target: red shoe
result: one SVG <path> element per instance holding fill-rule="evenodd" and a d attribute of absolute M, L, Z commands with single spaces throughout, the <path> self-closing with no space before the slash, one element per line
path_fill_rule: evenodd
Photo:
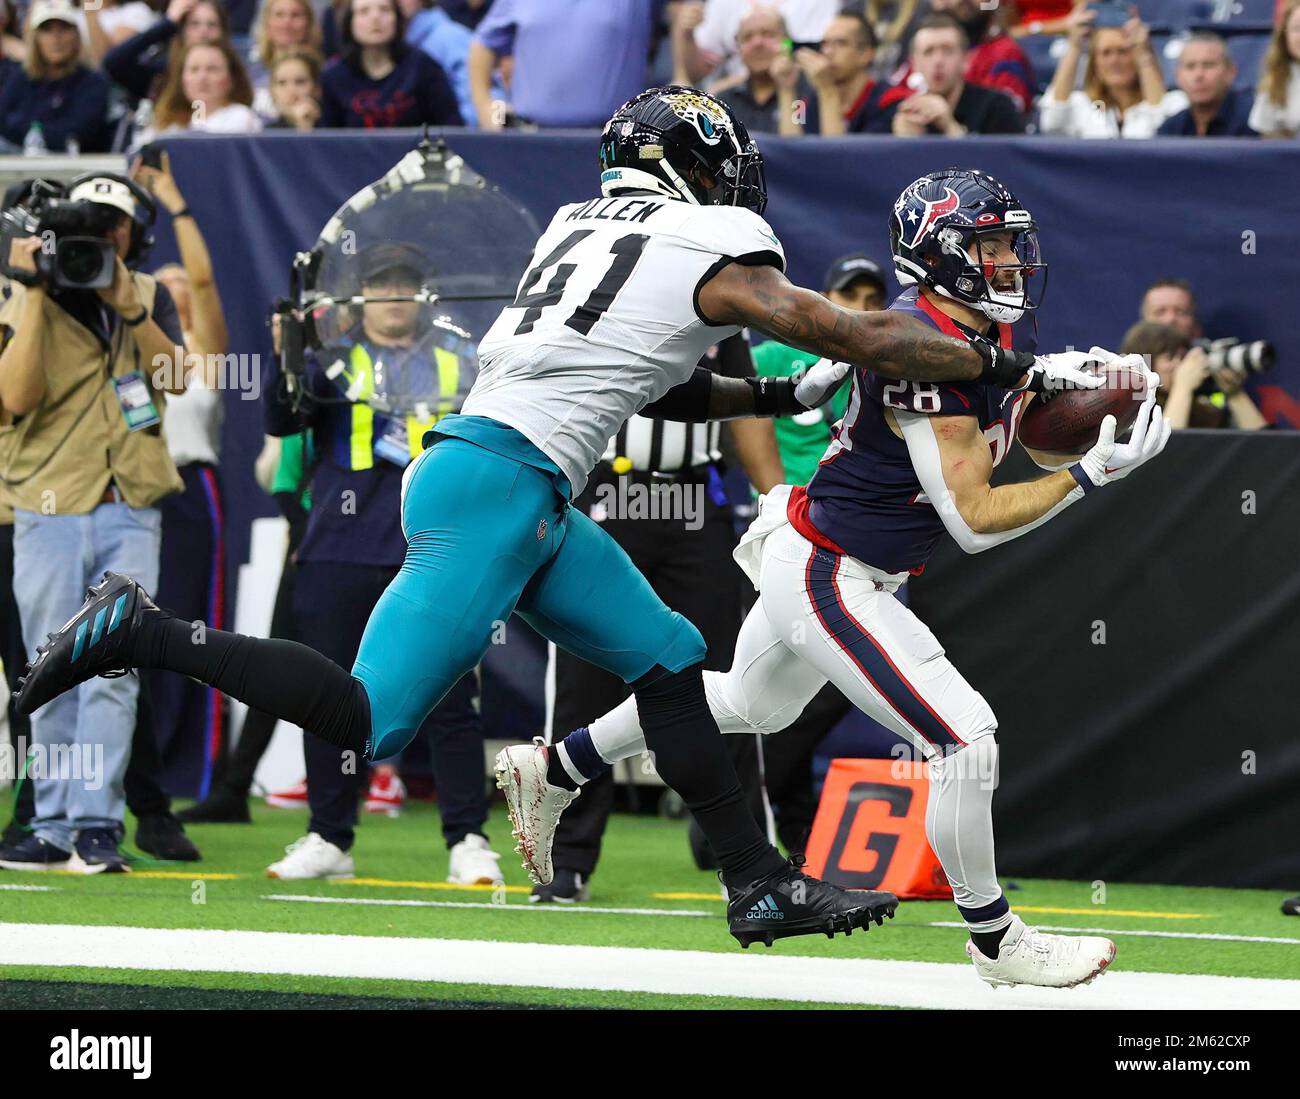
<path fill-rule="evenodd" d="M 307 782 L 305 778 L 296 784 L 282 790 L 268 793 L 265 798 L 265 804 L 271 807 L 293 809 L 306 807 L 308 803 L 308 793 Z"/>
<path fill-rule="evenodd" d="M 380 813 L 396 817 L 399 813 L 406 797 L 405 785 L 395 771 L 389 770 L 372 770 L 365 808 L 368 813 Z"/>

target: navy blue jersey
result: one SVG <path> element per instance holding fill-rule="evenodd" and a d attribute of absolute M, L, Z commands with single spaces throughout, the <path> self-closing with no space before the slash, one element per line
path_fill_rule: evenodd
<path fill-rule="evenodd" d="M 894 434 L 886 420 L 885 407 L 916 413 L 975 416 L 991 448 L 994 465 L 1002 461 L 1012 441 L 1024 398 L 999 387 L 969 381 L 925 383 L 889 380 L 858 367 L 847 411 L 805 493 L 792 495 L 791 520 L 810 540 L 886 572 L 920 572 L 944 532 L 943 521 L 924 493 L 903 440 Z M 899 296 L 888 308 L 903 311 L 946 334 L 969 340 L 977 333 L 947 317 L 911 288 Z M 991 335 L 1004 347 L 1033 351 L 1033 334 L 1001 323 Z"/>

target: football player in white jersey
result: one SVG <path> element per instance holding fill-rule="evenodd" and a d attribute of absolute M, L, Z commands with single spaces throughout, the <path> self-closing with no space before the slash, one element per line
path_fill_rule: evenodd
<path fill-rule="evenodd" d="M 618 110 L 600 139 L 601 197 L 562 207 L 542 236 L 516 295 L 480 343 L 481 371 L 460 413 L 441 419 L 423 440 L 427 449 L 406 469 L 402 501 L 406 562 L 373 611 L 351 673 L 304 646 L 208 629 L 195 645 L 192 626 L 157 608 L 131 578 L 109 573 L 67 625 L 40 648 L 17 699 L 25 713 L 93 675 L 157 666 L 186 674 L 372 760 L 400 752 L 444 693 L 481 659 L 498 625 L 516 612 L 544 636 L 582 658 L 621 675 L 634 689 L 644 734 L 662 777 L 693 811 L 722 866 L 731 932 L 740 941 L 852 930 L 892 915 L 897 900 L 888 893 L 848 893 L 805 875 L 771 846 L 753 821 L 706 700 L 701 671 L 705 647 L 698 630 L 660 601 L 620 548 L 595 522 L 569 508 L 613 434 L 635 412 L 688 421 L 800 413 L 823 402 L 853 362 L 890 377 L 921 382 L 966 379 L 1038 387 L 1069 379 L 1096 384 L 1079 370 L 1052 368 L 990 342 L 947 337 L 905 315 L 847 311 L 785 280 L 782 246 L 761 216 L 767 201 L 761 154 L 724 103 L 688 87 L 646 91 Z M 549 846 L 535 842 L 585 780 L 606 766 L 589 742 L 577 736 L 558 752 L 527 748 L 500 770 L 525 865 L 539 884 L 550 880 Z M 695 368 L 706 348 L 746 326 L 832 359 L 801 378 L 726 379 Z"/>

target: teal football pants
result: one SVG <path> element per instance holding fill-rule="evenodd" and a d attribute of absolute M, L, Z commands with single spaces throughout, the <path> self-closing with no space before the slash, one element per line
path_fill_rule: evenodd
<path fill-rule="evenodd" d="M 371 711 L 371 758 L 380 759 L 399 753 L 447 691 L 482 659 L 490 644 L 504 640 L 506 621 L 514 612 L 556 645 L 633 683 L 657 666 L 674 673 L 703 660 L 707 648 L 697 628 L 662 602 L 625 553 L 593 520 L 573 510 L 556 486 L 554 474 L 455 437 L 441 437 L 420 456 L 405 481 L 402 522 L 408 543 L 404 565 L 379 600 L 367 624 L 352 673 L 367 690 Z"/>

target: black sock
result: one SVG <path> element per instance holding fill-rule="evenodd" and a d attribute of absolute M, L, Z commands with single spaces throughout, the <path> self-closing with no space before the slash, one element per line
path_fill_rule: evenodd
<path fill-rule="evenodd" d="M 675 674 L 658 667 L 633 685 L 642 729 L 657 771 L 665 783 L 682 797 L 708 840 L 722 869 L 724 882 L 733 893 L 786 865 L 784 860 L 760 830 L 750 810 L 718 727 L 710 712 L 703 685 L 701 665 L 694 665 Z"/>
<path fill-rule="evenodd" d="M 195 678 L 246 704 L 299 725 L 329 743 L 367 755 L 371 733 L 370 708 L 364 686 L 346 670 L 306 645 L 278 639 L 262 639 L 209 628 L 177 618 L 166 612 L 147 612 L 136 639 L 133 663 L 138 667 L 167 669 Z"/>
<path fill-rule="evenodd" d="M 579 790 L 579 784 L 573 780 L 564 767 L 554 745 L 547 747 L 547 781 L 550 785 L 573 791 Z"/>
<path fill-rule="evenodd" d="M 989 932 L 970 932 L 970 937 L 982 954 L 991 959 L 996 960 L 998 956 L 1000 945 L 1009 927 L 1005 927 L 998 930 Z"/>

